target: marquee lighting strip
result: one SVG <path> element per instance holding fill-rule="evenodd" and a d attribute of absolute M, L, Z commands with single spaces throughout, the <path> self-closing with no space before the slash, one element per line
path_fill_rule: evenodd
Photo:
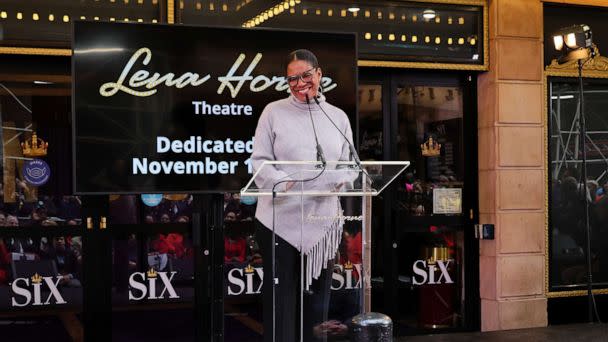
<path fill-rule="evenodd" d="M 245 0 L 241 2 L 241 3 L 236 6 L 236 11 L 238 11 L 245 6 L 251 2 L 253 0 Z"/>
<path fill-rule="evenodd" d="M 56 15 L 52 13 L 46 14 L 36 12 L 32 12 L 30 17 L 33 22 L 41 22 L 48 18 L 48 22 L 68 23 L 74 19 L 72 18 L 78 18 L 86 21 L 87 17 L 83 15 L 80 16 L 67 14 L 60 14 Z M 16 10 L 13 17 L 20 21 L 29 18 L 23 11 Z M 12 15 L 5 8 L 0 11 L 0 20 L 4 20 L 9 19 Z M 135 19 L 124 18 L 123 21 L 127 22 L 132 21 L 141 23 L 145 21 L 141 18 Z M 97 21 L 101 20 L 99 16 L 90 17 L 88 18 Z M 144 0 L 135 0 L 139 6 L 144 4 Z M 152 5 L 158 5 L 158 0 L 151 0 Z M 117 21 L 115 17 L 110 17 L 106 20 L 113 21 Z M 123 0 L 125 5 L 129 5 L 129 0 Z M 151 23 L 157 23 L 158 19 L 152 19 Z M 111 3 L 115 3 L 117 0 L 110 0 Z M 171 2 L 175 0 L 167 0 Z M 119 22 L 122 19 L 118 19 Z"/>
<path fill-rule="evenodd" d="M 83 15 L 70 17 L 70 15 L 66 14 L 60 15 L 62 14 L 56 15 L 51 13 L 46 16 L 47 22 L 56 23 L 70 23 L 73 19 L 77 17 L 81 20 L 87 20 L 87 17 Z M 118 21 L 130 22 L 131 21 L 140 23 L 144 23 L 144 19 L 140 18 L 134 19 L 136 18 L 131 19 L 126 17 L 122 19 L 113 17 L 108 17 L 106 20 L 113 22 Z M 31 20 L 35 22 L 43 22 L 45 17 L 41 17 L 41 14 L 34 12 L 31 15 Z M 0 13 L 0 20 L 6 20 L 11 16 L 9 12 L 2 10 Z M 14 13 L 17 20 L 25 20 L 26 17 L 22 11 L 18 11 Z M 98 15 L 93 17 L 88 17 L 89 20 L 99 21 L 102 20 Z M 152 19 L 151 22 L 154 23 L 158 23 L 158 19 Z"/>
<path fill-rule="evenodd" d="M 247 28 L 252 28 L 261 24 L 265 21 L 279 15 L 285 11 L 295 8 L 299 4 L 301 3 L 301 0 L 285 0 L 274 6 L 262 12 L 253 18 L 246 21 L 241 26 Z"/>
<path fill-rule="evenodd" d="M 432 23 L 441 24 L 442 22 L 441 16 L 439 15 L 431 19 L 424 19 L 421 12 L 419 14 L 412 14 L 412 15 L 403 13 L 399 16 L 393 12 L 385 12 L 381 9 L 368 8 L 364 10 L 356 11 L 350 11 L 345 8 L 335 10 L 336 17 L 348 17 L 349 15 L 356 19 L 359 15 L 359 12 L 363 13 L 362 16 L 367 19 L 372 19 L 397 21 L 400 19 L 404 22 L 408 21 L 432 24 Z M 273 15 L 277 15 L 273 9 L 278 6 L 276 6 L 268 10 L 264 11 L 252 19 L 246 21 L 243 27 L 254 27 L 273 17 Z M 314 14 L 318 16 L 325 15 L 329 18 L 334 16 L 334 9 L 328 9 L 324 11 L 319 8 L 303 8 L 300 15 Z M 465 18 L 462 16 L 452 16 L 448 15 L 446 21 L 450 25 L 454 24 L 463 25 L 465 24 Z M 290 14 L 296 14 L 294 6 L 290 6 L 290 8 L 285 8 L 284 10 L 289 9 Z M 298 4 L 302 1 L 285 1 L 282 3 L 294 3 Z M 245 26 L 245 24 L 252 24 L 252 26 Z M 259 23 L 254 23 L 257 18 Z M 411 13 L 413 10 L 406 10 Z M 237 4 L 237 11 L 239 8 Z"/>
<path fill-rule="evenodd" d="M 471 36 L 466 38 L 462 37 L 457 38 L 447 37 L 445 40 L 441 39 L 446 37 L 435 36 L 434 38 L 427 35 L 425 36 L 419 36 L 424 39 L 424 43 L 429 44 L 433 44 L 439 45 L 443 42 L 445 42 L 449 45 L 464 45 L 466 40 L 471 46 L 475 46 L 478 42 L 477 37 L 475 36 Z M 403 34 L 387 33 L 386 36 L 388 41 L 399 41 L 404 42 L 409 41 L 416 44 L 419 40 L 418 35 L 412 35 L 408 37 L 407 35 Z M 378 41 L 381 41 L 385 39 L 383 33 L 377 33 L 374 37 L 374 34 L 370 32 L 362 33 L 364 40 L 373 40 L 375 36 Z"/>

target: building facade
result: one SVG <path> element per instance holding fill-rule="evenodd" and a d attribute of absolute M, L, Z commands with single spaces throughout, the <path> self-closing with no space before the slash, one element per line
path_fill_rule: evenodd
<path fill-rule="evenodd" d="M 474 330 L 488 331 L 537 327 L 578 320 L 564 313 L 566 307 L 585 309 L 583 248 L 576 233 L 568 234 L 554 213 L 565 209 L 559 206 L 563 173 L 555 167 L 563 160 L 564 170 L 577 169 L 578 151 L 569 154 L 569 142 L 561 142 L 562 129 L 552 130 L 562 117 L 553 118 L 553 109 L 571 96 L 576 69 L 551 66 L 551 31 L 588 19 L 601 55 L 603 35 L 608 34 L 599 17 L 608 6 L 608 0 L 461 0 L 362 2 L 356 7 L 343 1 L 217 1 L 107 0 L 75 4 L 65 1 L 51 6 L 34 1 L 8 1 L 1 6 L 0 74 L 3 153 L 4 224 L 0 286 L 4 288 L 0 310 L 9 321 L 51 316 L 45 322 L 56 335 L 75 340 L 105 336 L 108 324 L 112 326 L 110 338 L 118 341 L 135 337 L 234 340 L 259 340 L 262 334 L 259 261 L 266 254 L 256 246 L 251 219 L 255 204 L 230 193 L 220 199 L 174 193 L 148 203 L 135 196 L 75 197 L 71 191 L 71 24 L 74 20 L 306 30 L 356 33 L 359 52 L 358 110 L 352 121 L 362 160 L 412 160 L 412 167 L 382 198 L 374 200 L 371 246 L 370 310 L 387 313 L 394 319 L 397 335 Z M 133 281 L 147 278 L 151 269 L 162 273 L 165 268 L 185 274 L 175 286 L 180 298 L 161 302 L 133 300 Z M 28 157 L 23 147 L 34 131 L 50 145 L 46 160 L 54 172 L 50 182 L 39 188 L 23 181 L 21 174 Z M 38 284 L 47 280 L 32 277 L 45 270 L 67 277 L 56 295 L 14 297 L 13 284 Z M 351 270 L 363 262 L 352 255 L 336 263 L 333 290 L 337 298 L 358 286 Z M 599 245 L 592 247 L 596 297 L 600 314 L 604 305 L 603 265 Z M 458 190 L 457 205 L 441 213 L 433 202 L 436 189 Z M 595 65 L 587 65 L 583 75 L 593 91 L 602 91 L 604 75 L 599 57 Z M 218 251 L 209 261 L 196 252 L 201 232 L 196 226 L 210 228 L 204 239 Z M 431 138 L 441 143 L 444 149 L 436 159 L 421 154 L 420 147 Z M 494 238 L 478 240 L 473 232 L 475 223 L 494 225 Z M 180 324 L 166 331 L 148 330 L 171 318 Z M 602 121 L 592 121 L 596 145 L 602 144 Z M 348 255 L 348 243 L 357 243 L 357 231 L 344 235 L 344 255 Z M 570 103 L 563 102 L 563 124 L 572 124 Z M 591 175 L 601 188 L 604 168 L 598 165 Z M 590 100 L 588 108 L 601 108 L 601 98 Z M 598 146 L 594 159 L 605 161 L 602 148 Z M 26 337 L 27 331 L 16 329 L 8 333 Z M 430 272 L 444 280 L 429 283 Z"/>

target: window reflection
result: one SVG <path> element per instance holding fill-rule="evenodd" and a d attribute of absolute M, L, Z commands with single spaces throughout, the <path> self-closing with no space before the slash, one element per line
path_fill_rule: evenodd
<path fill-rule="evenodd" d="M 262 257 L 268 255 L 261 250 L 255 236 L 254 218 L 257 201 L 257 197 L 242 196 L 238 193 L 224 193 L 224 259 L 225 293 L 224 307 L 225 341 L 237 340 L 258 341 L 263 341 L 262 294 L 261 286 L 263 279 Z"/>
<path fill-rule="evenodd" d="M 160 203 L 156 206 L 146 206 L 144 210 L 144 222 L 149 224 L 152 223 L 188 223 L 191 221 L 192 213 L 192 206 L 193 196 L 186 194 L 173 194 L 171 195 L 164 195 Z"/>
<path fill-rule="evenodd" d="M 587 133 L 584 145 L 580 142 L 578 129 L 579 105 L 579 95 L 577 81 L 556 80 L 550 83 L 550 122 L 549 160 L 550 175 L 549 234 L 551 251 L 550 256 L 550 286 L 556 290 L 583 285 L 586 281 L 586 243 L 584 218 L 585 200 L 589 206 L 589 222 L 591 230 L 591 255 L 593 279 L 595 284 L 608 284 L 608 249 L 606 243 L 608 236 L 608 171 L 608 122 L 605 118 L 606 94 L 608 92 L 605 81 L 589 81 L 585 86 L 585 113 Z M 584 147 L 587 154 L 587 180 L 582 180 L 582 151 Z"/>
<path fill-rule="evenodd" d="M 141 195 L 109 195 L 109 222 L 115 224 L 136 224 L 142 222 L 146 224 L 190 224 L 192 217 L 192 208 L 193 196 L 190 194 L 164 194 L 159 196 L 158 204 L 144 202 Z"/>
<path fill-rule="evenodd" d="M 7 310 L 34 305 L 64 305 L 70 307 L 77 306 L 82 303 L 82 279 L 83 245 L 81 236 L 54 236 L 52 237 L 0 237 L 0 298 L 5 298 L 0 303 L 0 309 Z M 36 290 L 34 284 L 41 284 L 40 290 L 44 298 L 40 299 L 25 295 L 25 290 L 33 294 Z M 53 291 L 57 291 L 54 295 L 50 296 Z M 36 300 L 42 300 L 39 304 Z"/>
<path fill-rule="evenodd" d="M 398 160 L 411 160 L 411 165 L 398 183 L 398 207 L 413 216 L 426 216 L 440 213 L 445 214 L 461 214 L 462 192 L 440 192 L 434 190 L 445 188 L 462 189 L 464 173 L 462 92 L 460 88 L 449 87 L 409 86 L 398 88 L 397 93 L 398 115 L 399 122 L 397 142 L 398 146 Z M 438 210 L 437 203 L 444 203 L 442 210 Z"/>
<path fill-rule="evenodd" d="M 382 101 L 382 85 L 371 85 L 363 84 L 359 86 L 358 99 L 359 121 L 360 133 L 361 139 L 359 147 L 359 152 L 361 160 L 383 160 L 383 124 Z"/>

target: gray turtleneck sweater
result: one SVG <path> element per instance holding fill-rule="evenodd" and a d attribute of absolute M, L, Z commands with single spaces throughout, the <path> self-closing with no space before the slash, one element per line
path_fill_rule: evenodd
<path fill-rule="evenodd" d="M 313 100 L 309 104 L 301 102 L 292 96 L 273 102 L 267 105 L 260 116 L 256 130 L 253 151 L 251 158 L 254 172 L 258 171 L 264 161 L 315 161 L 317 157 L 316 145 L 311 118 L 311 112 L 320 145 L 327 161 L 349 160 L 349 145 Z M 327 260 L 334 259 L 342 234 L 342 223 L 338 220 L 314 221 L 305 219 L 310 214 L 328 217 L 337 216 L 341 210 L 338 197 L 305 197 L 303 203 L 299 195 L 290 197 L 276 197 L 275 202 L 275 233 L 306 255 L 310 261 L 306 265 L 308 285 L 312 279 L 318 277 Z M 298 168 L 285 165 L 270 166 L 266 165 L 256 177 L 256 185 L 260 188 L 270 189 L 278 180 L 306 178 L 314 177 L 315 172 L 298 173 Z M 352 143 L 352 131 L 347 115 L 340 109 L 326 102 L 322 94 L 319 99 L 320 105 Z M 258 199 L 256 218 L 270 230 L 273 226 L 272 196 L 265 196 Z M 294 188 L 306 187 L 310 184 L 295 183 Z M 328 170 L 324 176 L 331 177 L 332 171 Z"/>

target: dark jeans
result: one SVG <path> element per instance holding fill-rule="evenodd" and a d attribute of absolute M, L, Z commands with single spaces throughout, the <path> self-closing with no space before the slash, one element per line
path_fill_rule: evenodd
<path fill-rule="evenodd" d="M 300 298 L 301 280 L 300 276 L 301 264 L 301 256 L 297 249 L 277 235 L 275 253 L 275 276 L 278 280 L 278 284 L 272 287 L 272 231 L 256 220 L 256 240 L 260 246 L 263 257 L 264 276 L 262 289 L 263 297 L 264 342 L 295 342 L 300 340 Z M 326 320 L 329 306 L 331 279 L 333 260 L 327 263 L 331 266 L 324 270 L 319 278 L 313 281 L 309 291 L 305 291 L 303 297 L 303 333 L 304 341 L 322 341 L 326 339 L 313 336 L 313 328 L 318 324 Z M 273 290 L 275 297 L 275 309 L 274 322 L 275 340 L 273 341 Z"/>

